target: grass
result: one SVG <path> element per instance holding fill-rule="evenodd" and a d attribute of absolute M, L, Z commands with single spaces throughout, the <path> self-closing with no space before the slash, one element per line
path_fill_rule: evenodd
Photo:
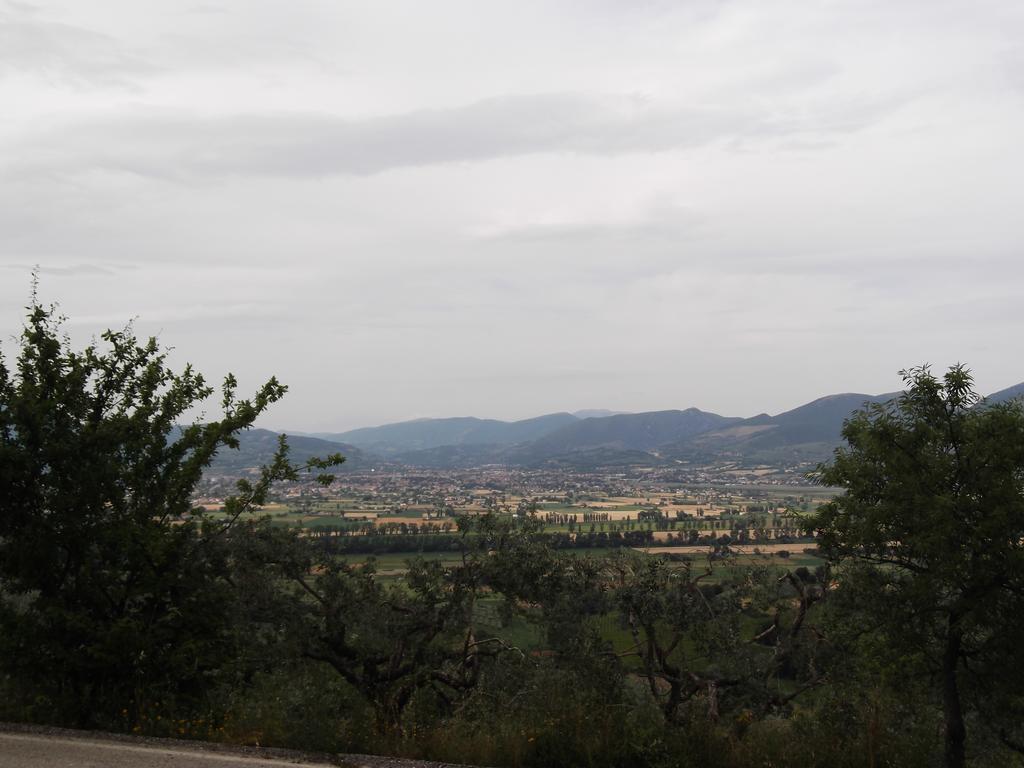
<path fill-rule="evenodd" d="M 410 552 L 408 553 L 387 553 L 375 555 L 361 554 L 346 555 L 342 559 L 351 564 L 366 563 L 372 559 L 380 572 L 395 571 L 405 572 L 409 560 L 420 558 L 431 561 L 438 561 L 446 565 L 454 565 L 462 562 L 459 553 L 443 552 L 428 552 L 422 553 Z"/>

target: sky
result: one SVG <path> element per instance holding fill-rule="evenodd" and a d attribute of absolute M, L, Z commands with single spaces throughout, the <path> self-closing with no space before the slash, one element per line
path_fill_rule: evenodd
<path fill-rule="evenodd" d="M 59 303 L 75 344 L 133 320 L 136 334 L 157 336 L 178 369 L 188 361 L 214 381 L 233 370 L 245 392 L 275 374 L 290 391 L 260 423 L 276 430 L 333 431 L 419 417 L 465 415 L 509 419 L 588 408 L 636 411 L 697 407 L 731 416 L 776 413 L 831 392 L 892 392 L 910 365 L 967 363 L 984 393 L 1024 381 L 1020 344 L 1024 327 L 1024 4 L 1017 0 L 863 0 L 488 1 L 432 2 L 75 0 L 36 3 L 0 0 L 0 348 L 11 357 L 37 264 L 42 299 Z"/>

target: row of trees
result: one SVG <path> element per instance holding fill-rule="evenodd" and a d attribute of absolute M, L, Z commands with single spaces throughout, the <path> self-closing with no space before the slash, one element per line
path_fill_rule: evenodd
<path fill-rule="evenodd" d="M 753 568 L 723 573 L 712 560 L 700 567 L 620 550 L 607 558 L 578 557 L 539 532 L 540 523 L 495 515 L 459 520 L 456 532 L 417 539 L 444 540 L 460 556 L 455 564 L 414 557 L 402 581 L 379 577 L 371 565 L 349 565 L 329 543 L 393 537 L 301 536 L 249 515 L 275 483 L 329 470 L 341 456 L 294 466 L 284 444 L 256 481 L 240 483 L 221 520 L 191 509 L 190 498 L 204 468 L 286 390 L 272 379 L 250 399 L 238 399 L 230 376 L 221 387 L 222 419 L 178 428 L 186 412 L 214 392 L 191 368 L 174 375 L 155 342 L 138 343 L 129 330 L 105 334 L 100 345 L 73 351 L 53 310 L 33 301 L 15 361 L 0 360 L 0 681 L 4 716 L 95 727 L 199 732 L 312 747 L 385 749 L 489 763 L 559 765 L 929 764 L 935 734 L 942 733 L 946 765 L 1003 764 L 1022 748 L 1021 644 L 1024 627 L 1024 407 L 979 403 L 966 370 L 956 367 L 939 380 L 926 369 L 910 370 L 902 397 L 856 414 L 843 429 L 846 444 L 817 478 L 845 491 L 807 520 L 831 564 L 816 573 Z"/>

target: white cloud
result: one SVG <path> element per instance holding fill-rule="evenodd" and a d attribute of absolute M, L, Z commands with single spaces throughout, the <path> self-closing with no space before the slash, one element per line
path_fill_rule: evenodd
<path fill-rule="evenodd" d="M 357 120 L 312 114 L 256 114 L 211 118 L 161 114 L 76 123 L 36 134 L 22 142 L 6 166 L 12 176 L 113 171 L 172 180 L 199 181 L 226 175 L 254 175 L 313 178 L 341 174 L 365 175 L 402 167 L 468 162 L 544 153 L 611 155 L 658 152 L 698 147 L 720 141 L 745 142 L 785 138 L 815 141 L 869 127 L 900 103 L 894 99 L 861 99 L 854 102 L 764 113 L 707 107 L 659 106 L 639 97 L 550 93 L 498 97 L 453 108 L 435 109 Z"/>
<path fill-rule="evenodd" d="M 95 88 L 110 87 L 136 89 L 135 78 L 152 73 L 153 67 L 137 54 L 111 36 L 80 26 L 47 20 L 34 12 L 33 5 L 8 3 L 6 10 L 0 7 L 0 76 L 15 74 L 37 75 L 58 87 Z"/>

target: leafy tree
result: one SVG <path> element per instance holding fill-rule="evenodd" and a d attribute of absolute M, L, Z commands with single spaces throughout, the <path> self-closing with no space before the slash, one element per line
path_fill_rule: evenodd
<path fill-rule="evenodd" d="M 906 665 L 918 660 L 935 682 L 944 713 L 946 766 L 965 765 L 968 714 L 983 705 L 990 713 L 978 720 L 994 727 L 1006 745 L 1017 745 L 1020 720 L 999 716 L 992 692 L 1020 690 L 1024 610 L 1024 405 L 1020 402 L 987 404 L 975 393 L 970 372 L 958 364 L 938 380 L 925 366 L 904 372 L 906 391 L 892 402 L 870 405 L 847 420 L 842 433 L 847 445 L 837 451 L 832 462 L 819 468 L 819 482 L 846 490 L 821 508 L 809 522 L 828 558 L 844 567 L 839 571 L 842 604 L 859 613 L 866 628 L 877 628 Z"/>
<path fill-rule="evenodd" d="M 623 625 L 627 627 L 634 643 L 616 654 L 619 658 L 635 657 L 653 699 L 657 701 L 667 722 L 679 721 L 685 705 L 699 701 L 708 720 L 716 721 L 724 708 L 752 708 L 761 713 L 786 711 L 797 697 L 825 681 L 816 668 L 817 644 L 805 625 L 810 608 L 823 598 L 823 590 L 811 576 L 803 580 L 788 572 L 781 577 L 767 569 L 748 568 L 743 577 L 712 585 L 701 582 L 715 573 L 712 559 L 700 573 L 688 562 L 677 568 L 664 559 L 617 553 L 606 561 L 613 598 Z M 758 618 L 765 619 L 756 634 L 743 626 Z"/>
<path fill-rule="evenodd" d="M 240 481 L 237 494 L 226 502 L 226 519 L 211 520 L 190 504 L 193 491 L 217 450 L 238 446 L 238 435 L 286 390 L 273 378 L 250 399 L 237 399 L 235 378 L 227 376 L 221 391 L 222 419 L 178 427 L 187 412 L 214 392 L 191 367 L 176 375 L 154 338 L 140 343 L 128 329 L 103 333 L 101 341 L 76 352 L 60 329 L 62 318 L 33 296 L 12 368 L 0 356 L 0 669 L 50 716 L 78 724 L 110 723 L 110 712 L 126 712 L 129 721 L 144 703 L 199 695 L 233 654 L 238 639 L 230 575 L 237 519 L 264 502 L 273 481 L 297 478 L 300 468 L 289 463 L 285 441 L 256 481 Z M 310 462 L 320 470 L 342 458 Z"/>
<path fill-rule="evenodd" d="M 419 693 L 431 694 L 439 711 L 449 712 L 479 685 L 485 665 L 501 654 L 525 657 L 478 620 L 480 598 L 508 597 L 508 606 L 545 571 L 553 553 L 536 538 L 539 523 L 487 515 L 458 519 L 461 561 L 450 566 L 420 557 L 410 557 L 402 583 L 379 578 L 374 561 L 352 565 L 294 535 L 292 531 L 267 529 L 249 540 L 251 572 L 260 572 L 272 565 L 277 575 L 277 592 L 263 610 L 263 622 L 276 628 L 288 646 L 283 652 L 303 656 L 329 666 L 374 708 L 378 733 L 401 731 L 405 711 Z"/>

